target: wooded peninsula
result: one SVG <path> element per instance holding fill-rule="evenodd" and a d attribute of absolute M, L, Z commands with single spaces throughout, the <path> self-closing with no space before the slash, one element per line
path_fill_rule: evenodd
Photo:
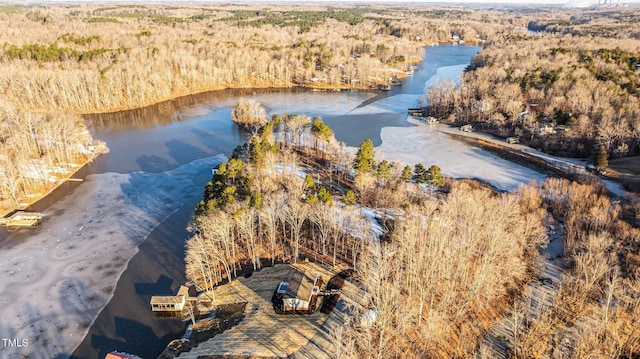
<path fill-rule="evenodd" d="M 346 268 L 348 279 L 364 290 L 366 306 L 352 308 L 350 318 L 330 333 L 331 343 L 320 348 L 324 356 L 340 358 L 387 358 L 516 357 L 539 358 L 562 355 L 572 358 L 595 357 L 634 357 L 640 350 L 640 334 L 635 325 L 640 312 L 637 300 L 640 269 L 637 201 L 630 198 L 616 204 L 608 196 L 602 184 L 585 177 L 580 183 L 552 177 L 540 184 L 522 185 L 514 192 L 500 194 L 473 181 L 444 179 L 437 165 L 408 167 L 398 162 L 375 161 L 371 140 L 365 140 L 355 154 L 340 147 L 320 118 L 290 114 L 264 119 L 247 144 L 236 148 L 229 161 L 218 165 L 192 220 L 194 235 L 187 243 L 186 260 L 187 278 L 214 299 L 218 290 L 247 272 L 259 275 L 261 269 L 280 263 L 310 261 L 331 268 Z M 195 341 L 184 344 L 185 358 L 196 358 L 188 352 L 201 343 Z M 206 319 L 193 325 L 193 331 L 213 326 Z M 253 126 L 255 119 L 235 120 L 238 124 Z M 246 108 L 246 101 L 233 110 L 245 114 Z M 259 350 L 247 343 L 243 350 Z"/>
<path fill-rule="evenodd" d="M 613 200 L 595 177 L 551 178 L 503 194 L 473 180 L 454 180 L 443 177 L 437 164 L 417 164 L 413 168 L 398 162 L 376 161 L 372 140 L 363 141 L 356 153 L 334 139 L 332 131 L 319 117 L 283 113 L 268 115 L 259 103 L 243 99 L 232 111 L 232 119 L 245 129 L 250 140 L 216 168 L 193 218 L 193 237 L 186 243 L 187 277 L 203 291 L 211 291 L 243 274 L 277 264 L 311 260 L 327 267 L 348 268 L 348 278 L 366 293 L 366 306 L 353 309 L 353 319 L 371 310 L 376 317 L 366 324 L 356 318 L 334 333 L 331 347 L 321 348 L 337 358 L 564 357 L 639 357 L 640 353 L 640 205 L 636 193 Z M 426 93 L 420 110 L 449 124 L 469 125 L 503 137 L 511 136 L 536 148 L 567 157 L 592 157 L 598 169 L 640 154 L 640 15 L 635 8 L 609 7 L 588 9 L 530 8 L 442 8 L 418 6 L 366 6 L 168 5 L 88 5 L 30 6 L 0 5 L 0 214 L 26 205 L 105 150 L 104 144 L 92 138 L 90 125 L 81 115 L 129 110 L 201 92 L 231 88 L 304 87 L 327 90 L 379 90 L 408 73 L 428 46 L 456 43 L 483 47 L 463 74 L 459 85 L 442 83 Z"/>
<path fill-rule="evenodd" d="M 173 98 L 217 89 L 303 86 L 334 89 L 373 88 L 389 83 L 390 76 L 401 74 L 421 56 L 422 46 L 453 42 L 484 46 L 457 89 L 445 84 L 427 96 L 435 115 L 451 118 L 451 122 L 476 122 L 488 131 L 530 137 L 532 145 L 563 154 L 589 157 L 595 147 L 604 146 L 608 155 L 627 156 L 638 155 L 638 34 L 632 25 L 639 16 L 632 9 L 616 8 L 595 10 L 509 9 L 504 10 L 378 6 L 340 7 L 310 6 L 306 7 L 226 5 L 222 6 L 98 5 L 26 6 L 0 6 L 0 81 L 2 128 L 0 208 L 14 208 L 37 192 L 56 183 L 56 172 L 68 173 L 76 166 L 95 156 L 101 144 L 92 142 L 79 115 L 137 108 Z M 552 140 L 531 136 L 546 121 L 565 127 Z M 47 125 L 61 127 L 46 133 L 64 133 L 58 141 L 37 137 Z"/>

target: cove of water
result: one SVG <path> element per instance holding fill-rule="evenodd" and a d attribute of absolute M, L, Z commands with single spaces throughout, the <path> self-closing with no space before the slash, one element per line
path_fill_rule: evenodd
<path fill-rule="evenodd" d="M 302 89 L 226 90 L 190 96 L 136 110 L 88 117 L 95 137 L 106 142 L 111 152 L 88 167 L 85 182 L 73 188 L 55 203 L 45 200 L 38 209 L 46 214 L 44 223 L 36 230 L 14 233 L 0 232 L 0 258 L 26 252 L 11 265 L 24 267 L 24 281 L 33 274 L 34 284 L 25 290 L 17 280 L 13 285 L 12 267 L 0 268 L 0 278 L 6 281 L 0 285 L 0 304 L 12 298 L 21 304 L 4 304 L 3 317 L 18 315 L 22 319 L 0 324 L 0 334 L 49 339 L 38 352 L 28 349 L 0 352 L 0 357 L 18 358 L 25 353 L 37 358 L 103 358 L 109 351 L 118 350 L 154 359 L 171 339 L 179 338 L 186 324 L 182 321 L 153 318 L 149 305 L 151 295 L 172 295 L 184 281 L 184 244 L 189 235 L 187 228 L 195 205 L 201 198 L 203 186 L 211 177 L 211 168 L 226 158 L 236 146 L 246 141 L 248 136 L 231 123 L 230 111 L 242 96 L 263 103 L 269 113 L 293 113 L 321 116 L 333 129 L 338 140 L 355 147 L 366 138 L 372 138 L 376 146 L 381 145 L 383 129 L 406 128 L 410 131 L 413 125 L 407 121 L 406 108 L 414 107 L 427 88 L 442 80 L 455 81 L 480 48 L 450 45 L 427 48 L 417 71 L 389 92 L 365 91 L 317 92 Z M 38 295 L 37 288 L 64 287 L 52 292 L 45 300 L 31 299 Z M 479 166 L 497 160 L 489 155 L 474 152 Z M 515 178 L 525 182 L 529 180 L 515 166 L 507 168 Z M 44 330 L 21 325 L 25 318 Z M 457 153 L 442 153 L 443 161 Z M 46 261 L 48 254 L 56 254 L 56 260 Z M 469 145 L 460 143 L 459 148 L 469 150 Z M 63 298 L 70 294 L 78 295 L 76 299 Z M 85 243 L 81 252 L 78 243 Z"/>

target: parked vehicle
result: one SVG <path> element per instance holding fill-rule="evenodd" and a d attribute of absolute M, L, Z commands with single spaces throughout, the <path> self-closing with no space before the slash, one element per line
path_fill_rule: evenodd
<path fill-rule="evenodd" d="M 585 167 L 587 171 L 601 176 L 605 176 L 607 174 L 606 167 L 596 166 L 592 164 L 587 164 Z"/>

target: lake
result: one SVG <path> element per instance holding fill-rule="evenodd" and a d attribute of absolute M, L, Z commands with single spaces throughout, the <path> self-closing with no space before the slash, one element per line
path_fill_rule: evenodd
<path fill-rule="evenodd" d="M 247 135 L 232 123 L 230 113 L 241 97 L 252 98 L 263 104 L 269 113 L 295 113 L 321 117 L 334 129 L 336 138 L 350 146 L 356 146 L 366 138 L 374 140 L 379 156 L 393 160 L 394 153 L 410 162 L 426 161 L 440 164 L 445 175 L 476 178 L 489 181 L 498 178 L 497 185 L 508 189 L 542 175 L 524 167 L 505 161 L 431 129 L 408 122 L 406 112 L 425 92 L 425 88 L 443 80 L 455 81 L 480 48 L 476 47 L 448 45 L 426 48 L 424 59 L 416 72 L 388 92 L 362 91 L 317 92 L 303 89 L 225 90 L 186 97 L 141 109 L 111 114 L 88 116 L 95 137 L 106 142 L 111 152 L 84 169 L 84 183 L 60 191 L 54 201 L 50 198 L 38 204 L 46 216 L 41 226 L 32 230 L 0 233 L 0 313 L 4 319 L 0 325 L 3 337 L 28 338 L 31 344 L 23 348 L 1 348 L 0 357 L 20 358 L 23 353 L 38 358 L 102 358 L 111 350 L 125 351 L 146 358 L 155 358 L 170 340 L 180 337 L 186 324 L 180 321 L 154 318 L 148 305 L 151 295 L 174 294 L 184 281 L 184 244 L 189 235 L 187 228 L 195 205 L 201 198 L 204 184 L 211 178 L 211 168 L 225 160 L 235 147 L 247 140 Z"/>

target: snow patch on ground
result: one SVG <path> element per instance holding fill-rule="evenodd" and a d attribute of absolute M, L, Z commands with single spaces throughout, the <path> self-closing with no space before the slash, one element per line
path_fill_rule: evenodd
<path fill-rule="evenodd" d="M 379 240 L 380 236 L 385 232 L 384 228 L 381 226 L 377 219 L 381 217 L 377 212 L 370 208 L 366 207 L 361 207 L 361 212 L 364 217 L 368 219 L 371 225 L 369 230 L 372 235 Z"/>
<path fill-rule="evenodd" d="M 618 197 L 622 197 L 625 193 L 627 193 L 626 189 L 619 183 L 615 182 L 611 180 L 603 179 L 601 179 L 604 184 L 609 192 Z"/>
<path fill-rule="evenodd" d="M 66 357 L 80 344 L 93 321 L 112 296 L 119 278 L 130 259 L 138 252 L 138 247 L 157 225 L 183 205 L 186 200 L 199 195 L 202 189 L 191 181 L 199 172 L 214 166 L 227 158 L 220 155 L 198 160 L 164 173 L 152 173 L 136 172 L 128 174 L 108 173 L 88 176 L 82 185 L 46 211 L 42 225 L 34 230 L 17 231 L 0 240 L 0 332 L 3 338 L 28 339 L 29 345 L 25 347 L 0 347 L 0 357 L 10 359 L 28 357 L 39 358 Z"/>
<path fill-rule="evenodd" d="M 300 167 L 294 166 L 290 164 L 277 163 L 275 167 L 275 170 L 280 173 L 286 173 L 293 174 L 298 177 L 304 179 L 306 178 L 307 174 L 307 173 L 304 169 Z"/>

